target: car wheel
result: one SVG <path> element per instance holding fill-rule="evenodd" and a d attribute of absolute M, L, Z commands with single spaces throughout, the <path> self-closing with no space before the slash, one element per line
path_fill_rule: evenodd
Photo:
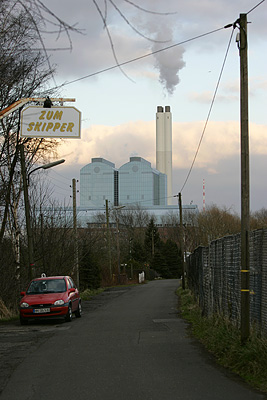
<path fill-rule="evenodd" d="M 65 320 L 67 322 L 71 322 L 72 318 L 72 310 L 71 305 L 69 305 L 67 315 L 66 313 Z"/>
<path fill-rule="evenodd" d="M 82 311 L 81 302 L 79 302 L 78 307 L 78 308 L 75 313 L 76 318 L 80 318 L 81 316 Z"/>
<path fill-rule="evenodd" d="M 27 325 L 28 324 L 28 320 L 20 316 L 20 324 L 23 325 Z"/>

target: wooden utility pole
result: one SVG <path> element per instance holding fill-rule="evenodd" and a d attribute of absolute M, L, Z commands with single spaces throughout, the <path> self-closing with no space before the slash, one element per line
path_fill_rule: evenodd
<path fill-rule="evenodd" d="M 119 232 L 119 221 L 117 211 L 115 216 L 116 220 L 116 235 L 117 251 L 117 259 L 118 275 L 118 282 L 120 282 L 120 272 L 121 274 L 120 267 L 120 249 Z"/>
<path fill-rule="evenodd" d="M 183 221 L 182 204 L 181 193 L 179 193 L 178 198 L 179 204 L 179 208 L 180 226 L 180 246 L 182 258 L 182 288 L 185 289 L 185 275 L 184 256 L 184 242 L 183 225 Z"/>
<path fill-rule="evenodd" d="M 24 145 L 20 143 L 21 170 L 23 181 L 24 198 L 25 208 L 26 227 L 27 231 L 28 249 L 29 268 L 28 273 L 29 280 L 31 280 L 33 276 L 34 261 L 33 246 L 33 238 L 31 222 L 30 213 L 30 208 L 28 190 L 28 182 L 26 174 L 25 158 L 24 149 Z"/>
<path fill-rule="evenodd" d="M 106 208 L 106 219 L 107 237 L 108 250 L 109 264 L 109 268 L 110 278 L 112 278 L 112 274 L 111 259 L 111 252 L 110 237 L 110 233 L 109 218 L 109 214 L 108 201 L 106 198 L 105 202 Z"/>
<path fill-rule="evenodd" d="M 152 229 L 151 233 L 152 237 L 151 235 L 152 243 L 152 258 L 154 257 L 155 251 L 155 245 L 154 241 L 155 243 L 154 236 L 154 232 L 155 234 L 154 229 L 154 223 Z"/>
<path fill-rule="evenodd" d="M 247 51 L 248 44 L 247 37 L 247 14 L 240 14 L 239 25 L 240 23 L 240 41 L 239 45 L 240 59 L 240 102 L 241 124 L 241 339 L 243 343 L 249 338 L 250 332 L 250 295 L 249 282 L 250 278 L 249 267 L 249 243 L 250 221 L 250 194 L 249 171 L 249 139 L 248 116 L 248 74 Z"/>
<path fill-rule="evenodd" d="M 73 199 L 73 220 L 74 240 L 74 269 L 76 276 L 76 284 L 79 289 L 79 266 L 78 247 L 78 240 L 77 221 L 77 216 L 76 197 L 76 179 L 72 179 Z"/>

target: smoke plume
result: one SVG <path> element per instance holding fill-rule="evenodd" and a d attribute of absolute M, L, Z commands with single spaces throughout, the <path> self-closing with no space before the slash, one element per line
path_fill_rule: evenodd
<path fill-rule="evenodd" d="M 160 51 L 154 55 L 155 59 L 155 66 L 159 73 L 159 81 L 171 96 L 175 92 L 176 87 L 180 81 L 179 75 L 179 71 L 185 66 L 185 62 L 183 59 L 183 55 L 185 51 L 182 46 L 177 46 L 166 50 Z M 156 42 L 153 46 L 152 51 L 157 51 L 165 47 L 171 46 L 171 42 L 167 42 L 165 46 Z"/>

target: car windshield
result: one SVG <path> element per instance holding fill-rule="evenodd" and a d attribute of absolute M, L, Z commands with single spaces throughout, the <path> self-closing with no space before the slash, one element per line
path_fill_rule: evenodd
<path fill-rule="evenodd" d="M 56 293 L 61 293 L 66 291 L 66 284 L 64 279 L 42 279 L 44 280 L 40 280 L 32 281 L 27 291 L 27 294 L 37 294 Z"/>

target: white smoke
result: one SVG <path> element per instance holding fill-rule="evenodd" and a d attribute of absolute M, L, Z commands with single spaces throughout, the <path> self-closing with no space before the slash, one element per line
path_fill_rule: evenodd
<path fill-rule="evenodd" d="M 183 59 L 183 55 L 185 51 L 182 46 L 178 46 L 170 47 L 174 45 L 173 38 L 173 21 L 170 19 L 163 24 L 158 24 L 155 30 L 155 24 L 153 27 L 154 33 L 157 32 L 154 38 L 155 41 L 152 47 L 152 51 L 155 52 L 154 56 L 155 62 L 154 66 L 159 72 L 159 80 L 163 87 L 167 90 L 168 94 L 173 94 L 177 86 L 180 81 L 179 75 L 179 71 L 186 65 Z M 164 43 L 159 43 L 163 40 L 168 40 Z M 168 21 L 169 25 L 166 25 Z M 164 48 L 168 48 L 165 51 Z"/>
<path fill-rule="evenodd" d="M 172 47 L 166 50 L 160 51 L 159 50 L 173 45 L 169 42 L 164 45 L 163 44 L 155 43 L 152 48 L 152 51 L 158 51 L 154 56 L 155 58 L 155 66 L 159 71 L 159 81 L 171 96 L 175 92 L 176 87 L 180 81 L 179 75 L 179 71 L 186 65 L 183 59 L 183 55 L 185 51 L 182 46 L 178 46 Z M 158 34 L 158 37 L 162 36 Z"/>

